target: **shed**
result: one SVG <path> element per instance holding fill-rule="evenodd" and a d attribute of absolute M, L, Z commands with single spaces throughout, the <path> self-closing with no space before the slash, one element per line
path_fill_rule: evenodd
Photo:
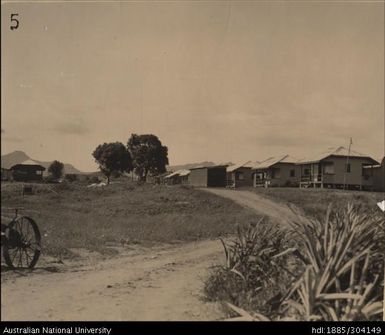
<path fill-rule="evenodd" d="M 200 187 L 226 187 L 226 171 L 227 165 L 214 165 L 216 166 L 203 167 L 199 167 L 191 168 L 189 178 L 189 184 Z"/>
<path fill-rule="evenodd" d="M 184 169 L 180 169 L 182 170 L 178 170 L 166 176 L 165 177 L 164 179 L 166 184 L 170 185 L 179 184 L 186 184 L 188 183 L 188 179 L 190 174 L 190 170 Z"/>
<path fill-rule="evenodd" d="M 234 188 L 244 186 L 252 186 L 253 184 L 253 178 L 252 174 L 251 161 L 247 161 L 249 162 L 246 162 L 229 166 L 226 169 L 227 176 L 226 185 L 228 187 Z"/>
<path fill-rule="evenodd" d="M 36 162 L 32 160 L 27 160 L 23 162 L 12 166 L 10 169 L 12 171 L 13 179 L 16 181 L 42 181 L 43 179 L 43 172 L 45 171 L 45 167 L 42 166 Z"/>

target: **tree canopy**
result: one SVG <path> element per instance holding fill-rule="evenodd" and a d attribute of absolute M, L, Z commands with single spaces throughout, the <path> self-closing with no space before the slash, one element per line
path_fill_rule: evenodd
<path fill-rule="evenodd" d="M 61 162 L 57 160 L 54 160 L 51 164 L 48 169 L 48 171 L 53 178 L 55 179 L 59 179 L 61 178 L 63 174 L 64 164 Z"/>
<path fill-rule="evenodd" d="M 109 183 L 111 175 L 114 175 L 132 171 L 132 159 L 130 154 L 126 147 L 122 143 L 118 142 L 111 143 L 105 143 L 100 145 L 96 148 L 92 154 L 98 164 L 101 171 L 107 178 L 107 183 Z"/>
<path fill-rule="evenodd" d="M 149 172 L 152 175 L 157 175 L 166 172 L 166 165 L 168 165 L 168 148 L 161 143 L 157 136 L 151 134 L 143 135 L 132 134 L 128 141 L 127 146 L 132 158 L 135 173 L 139 176 L 141 180 L 145 180 Z"/>

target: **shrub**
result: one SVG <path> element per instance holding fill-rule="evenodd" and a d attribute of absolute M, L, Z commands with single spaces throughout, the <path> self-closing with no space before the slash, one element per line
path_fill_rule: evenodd
<path fill-rule="evenodd" d="M 78 180 L 78 178 L 76 174 L 66 174 L 65 176 L 65 180 L 69 182 L 74 182 Z"/>
<path fill-rule="evenodd" d="M 90 177 L 89 178 L 89 182 L 92 183 L 99 183 L 99 178 L 96 176 L 92 176 Z"/>

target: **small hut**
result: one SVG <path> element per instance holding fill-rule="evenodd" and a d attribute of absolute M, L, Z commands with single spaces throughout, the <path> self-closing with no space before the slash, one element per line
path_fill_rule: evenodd
<path fill-rule="evenodd" d="M 226 169 L 227 179 L 226 183 L 227 183 L 226 187 L 234 188 L 244 186 L 252 186 L 253 184 L 253 178 L 252 173 L 251 162 L 249 161 L 244 163 L 232 165 L 227 167 Z"/>
<path fill-rule="evenodd" d="M 188 184 L 190 172 L 190 170 L 184 169 L 180 170 L 178 170 L 164 177 L 165 182 L 167 185 L 184 184 Z"/>
<path fill-rule="evenodd" d="M 189 180 L 189 184 L 199 187 L 226 187 L 226 169 L 228 165 L 216 165 L 214 166 L 203 167 L 199 167 L 191 168 L 190 171 Z"/>
<path fill-rule="evenodd" d="M 32 160 L 27 160 L 23 162 L 12 166 L 10 169 L 12 172 L 13 180 L 18 181 L 30 182 L 33 181 L 42 181 L 43 179 L 43 172 L 47 169 L 36 162 Z"/>

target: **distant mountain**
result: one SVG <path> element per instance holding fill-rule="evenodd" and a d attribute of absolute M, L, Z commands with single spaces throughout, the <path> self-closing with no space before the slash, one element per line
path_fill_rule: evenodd
<path fill-rule="evenodd" d="M 36 160 L 30 157 L 25 153 L 22 151 L 14 151 L 14 152 L 7 154 L 1 156 L 1 167 L 9 169 L 10 168 L 14 165 L 19 164 L 27 160 L 31 160 L 44 167 L 48 170 L 48 168 L 52 162 L 53 161 L 45 162 Z M 82 174 L 85 173 L 75 168 L 73 165 L 64 163 L 64 173 L 71 174 Z"/>
<path fill-rule="evenodd" d="M 167 166 L 167 171 L 175 171 L 185 169 L 189 169 L 199 167 L 207 167 L 217 165 L 217 164 L 213 162 L 209 162 L 205 161 L 205 162 L 196 163 L 192 163 L 181 165 Z M 231 165 L 234 163 L 229 162 L 227 163 L 219 164 L 221 165 Z"/>

